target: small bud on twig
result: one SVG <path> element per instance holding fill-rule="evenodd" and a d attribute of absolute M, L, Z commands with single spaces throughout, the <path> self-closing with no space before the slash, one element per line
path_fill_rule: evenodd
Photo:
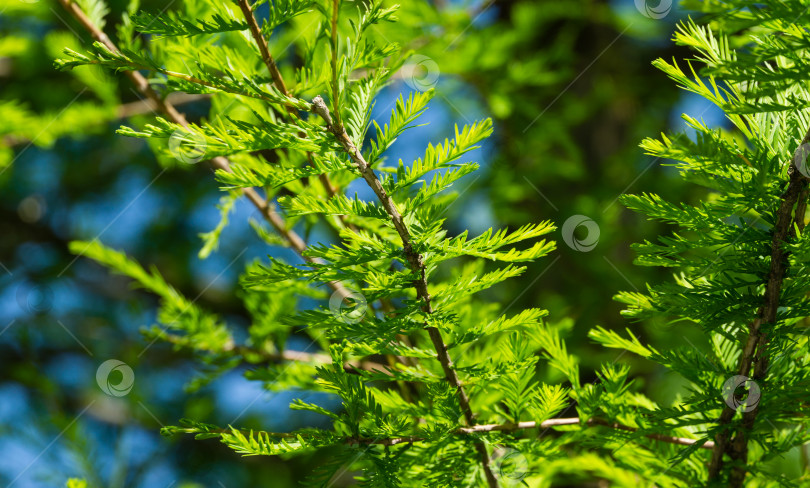
<path fill-rule="evenodd" d="M 332 127 L 332 119 L 329 110 L 324 101 L 322 97 L 319 95 L 314 97 L 312 101 L 312 106 L 311 110 L 325 120 L 327 127 Z"/>

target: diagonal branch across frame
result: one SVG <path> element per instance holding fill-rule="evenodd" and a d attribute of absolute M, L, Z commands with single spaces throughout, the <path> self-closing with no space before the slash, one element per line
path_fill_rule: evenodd
<path fill-rule="evenodd" d="M 422 309 L 425 314 L 432 314 L 431 297 L 428 291 L 426 278 L 425 263 L 422 255 L 414 249 L 409 230 L 394 202 L 384 189 L 380 181 L 357 147 L 353 143 L 339 120 L 333 121 L 328 108 L 321 96 L 316 96 L 313 101 L 311 110 L 326 122 L 327 128 L 336 138 L 350 157 L 371 189 L 372 189 L 391 220 L 403 244 L 403 253 L 411 270 L 419 276 L 413 283 L 419 299 L 423 302 Z M 467 426 L 475 426 L 475 417 L 470 405 L 470 400 L 455 370 L 446 345 L 437 327 L 426 324 L 427 331 L 435 349 L 446 379 L 455 389 Z M 474 444 L 480 456 L 486 478 L 490 488 L 499 488 L 499 483 L 492 470 L 490 457 L 483 442 L 479 441 Z"/>

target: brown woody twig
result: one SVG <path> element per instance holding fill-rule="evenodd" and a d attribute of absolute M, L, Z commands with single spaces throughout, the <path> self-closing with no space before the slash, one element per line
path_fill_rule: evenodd
<path fill-rule="evenodd" d="M 514 432 L 536 428 L 543 429 L 572 425 L 581 425 L 585 427 L 595 427 L 599 426 L 632 432 L 637 432 L 637 428 L 597 418 L 592 418 L 583 423 L 578 417 L 572 418 L 560 418 L 550 419 L 542 422 L 526 421 L 517 423 L 497 424 L 484 424 L 458 428 L 451 433 L 460 436 L 493 432 Z M 371 445 L 380 445 L 391 446 L 400 444 L 421 442 L 427 439 L 420 436 L 402 436 L 389 438 L 353 437 L 348 437 L 343 441 L 348 444 Z M 695 439 L 669 436 L 657 434 L 645 434 L 644 436 L 653 440 L 686 446 L 691 446 L 701 442 Z M 284 438 L 294 438 L 299 435 L 295 433 L 284 433 L 268 432 L 269 437 Z M 713 442 L 706 441 L 699 446 L 704 449 L 711 449 L 715 447 Z M 232 431 L 223 429 L 211 432 L 228 433 Z"/>
<path fill-rule="evenodd" d="M 328 108 L 320 96 L 316 96 L 312 103 L 312 111 L 326 122 L 327 128 L 337 139 L 360 172 L 364 179 L 374 192 L 383 207 L 389 216 L 403 244 L 403 252 L 411 270 L 420 277 L 412 283 L 419 299 L 423 302 L 422 309 L 425 314 L 432 314 L 431 297 L 428 290 L 423 256 L 413 248 L 410 233 L 398 209 L 367 162 L 351 140 L 340 122 L 337 118 L 333 121 Z M 435 349 L 447 381 L 454 387 L 467 425 L 471 426 L 475 424 L 474 414 L 471 408 L 469 398 L 458 377 L 441 334 L 437 328 L 426 324 L 427 331 Z M 490 488 L 497 488 L 499 484 L 492 470 L 490 457 L 483 443 L 477 442 L 476 447 L 481 457 L 483 467 Z"/>
<path fill-rule="evenodd" d="M 794 221 L 803 228 L 806 205 L 808 178 L 791 162 L 788 170 L 789 180 L 787 190 L 782 194 L 780 204 L 775 216 L 771 245 L 770 267 L 764 297 L 764 305 L 759 309 L 758 317 L 749 324 L 749 333 L 738 364 L 737 375 L 750 376 L 755 381 L 761 381 L 765 379 L 770 360 L 767 350 L 769 341 L 768 328 L 762 325 L 775 324 L 782 285 L 787 267 L 787 252 L 784 248 L 784 243 L 791 234 L 792 225 Z M 709 468 L 709 480 L 715 479 L 722 470 L 725 454 L 737 462 L 730 472 L 728 487 L 733 488 L 742 488 L 747 471 L 745 467 L 748 459 L 748 434 L 753 428 L 758 413 L 756 409 L 743 413 L 742 425 L 733 432 L 727 428 L 737 411 L 727 406 L 722 412 L 718 420 L 720 429 L 715 438 L 717 448 L 713 452 Z M 802 146 L 810 141 L 810 131 L 802 140 Z"/>

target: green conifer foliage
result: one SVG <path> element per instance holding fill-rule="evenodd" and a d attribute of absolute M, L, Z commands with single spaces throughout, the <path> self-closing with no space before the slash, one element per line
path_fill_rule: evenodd
<path fill-rule="evenodd" d="M 707 188 L 707 197 L 697 205 L 667 201 L 654 194 L 624 195 L 623 204 L 651 218 L 678 226 L 672 234 L 634 245 L 638 265 L 671 267 L 675 273 L 672 281 L 648 286 L 646 293 L 622 292 L 615 298 L 628 306 L 623 314 L 632 319 L 656 318 L 669 321 L 674 333 L 682 327 L 699 327 L 706 339 L 704 345 L 657 351 L 604 330 L 594 329 L 591 337 L 607 346 L 624 349 L 649 358 L 686 379 L 689 392 L 668 408 L 643 403 L 632 408 L 632 423 L 653 431 L 683 429 L 700 435 L 700 443 L 673 456 L 665 476 L 681 478 L 688 487 L 708 483 L 714 486 L 804 486 L 807 480 L 793 480 L 785 473 L 774 473 L 767 462 L 789 453 L 794 456 L 810 438 L 805 412 L 808 388 L 807 361 L 808 270 L 805 234 L 810 128 L 808 113 L 808 7 L 802 2 L 687 2 L 706 13 L 704 26 L 690 20 L 678 26 L 673 41 L 694 50 L 697 58 L 686 66 L 660 59 L 653 63 L 682 88 L 702 96 L 724 111 L 732 127 L 715 130 L 688 114 L 682 116 L 695 135 L 679 134 L 644 140 L 642 149 L 676 167 L 684 179 Z M 697 451 L 699 444 L 713 448 L 710 457 Z M 597 408 L 609 413 L 608 405 Z"/>
<path fill-rule="evenodd" d="M 613 486 L 804 486 L 807 480 L 772 473 L 767 462 L 810 441 L 807 417 L 808 366 L 806 326 L 810 247 L 804 237 L 810 134 L 808 7 L 798 0 L 687 2 L 706 13 L 703 25 L 689 20 L 678 27 L 674 41 L 696 51 L 695 68 L 659 60 L 654 64 L 683 88 L 702 96 L 726 112 L 733 128 L 716 130 L 687 115 L 683 117 L 695 133 L 644 140 L 643 150 L 676 166 L 687 181 L 708 188 L 706 200 L 694 205 L 668 202 L 653 193 L 621 197 L 627 208 L 679 227 L 673 234 L 635 245 L 639 265 L 677 268 L 673 281 L 649 286 L 646 293 L 618 293 L 630 319 L 671 320 L 679 327 L 699 327 L 706 340 L 703 348 L 655 349 L 629 330 L 624 335 L 597 326 L 589 333 L 593 341 L 641 356 L 681 375 L 689 386 L 671 406 L 661 406 L 636 391 L 628 366 L 616 362 L 602 366 L 592 384 L 581 381 L 577 360 L 563 341 L 571 322 L 548 323 L 541 307 L 518 311 L 481 299 L 481 293 L 526 271 L 525 263 L 546 257 L 556 245 L 546 237 L 556 228 L 549 222 L 527 223 L 516 229 L 491 229 L 477 236 L 447 234 L 444 217 L 456 198 L 454 183 L 479 169 L 469 158 L 494 129 L 488 118 L 447 130 L 446 140 L 428 145 L 416 161 L 391 163 L 386 157 L 399 135 L 418 125 L 435 92 L 425 89 L 398 98 L 386 123 L 370 119 L 375 99 L 399 71 L 409 54 L 377 33 L 376 24 L 397 22 L 398 6 L 382 1 L 189 1 L 171 14 L 128 9 L 115 44 L 102 31 L 108 10 L 102 0 L 58 0 L 96 40 L 85 49 L 69 45 L 55 65 L 62 69 L 104 68 L 125 74 L 161 114 L 144 126 L 119 128 L 120 135 L 147 139 L 166 164 L 210 162 L 222 191 L 220 224 L 202 236 L 201 259 L 215 252 L 236 200 L 245 196 L 267 221 L 253 224 L 258 239 L 292 250 L 298 258 L 258 257 L 241 273 L 244 306 L 252 320 L 243 341 L 227 322 L 178 292 L 159 273 L 96 241 L 72 243 L 71 250 L 123 274 L 161 299 L 158 324 L 144 331 L 148 340 L 167 342 L 195 354 L 208 371 L 189 386 L 200 387 L 232 368 L 249 365 L 246 379 L 263 382 L 267 389 L 328 392 L 341 400 L 335 411 L 298 399 L 289 408 L 320 414 L 330 426 L 271 433 L 186 419 L 162 432 L 215 439 L 244 456 L 290 456 L 315 452 L 326 454 L 304 486 L 327 486 L 347 472 L 366 487 L 550 486 L 552 481 L 605 480 Z M 192 124 L 166 98 L 174 91 L 211 96 L 213 108 L 207 119 Z M 298 234 L 317 226 L 336 236 L 314 241 Z M 305 351 L 286 348 L 293 334 L 310 339 Z M 540 381 L 539 368 L 559 372 L 560 384 Z M 269 15 L 258 22 L 256 8 L 269 8 Z M 361 184 L 367 198 L 348 193 Z"/>
<path fill-rule="evenodd" d="M 374 99 L 403 62 L 399 48 L 371 35 L 373 24 L 396 21 L 397 7 L 375 2 L 359 5 L 348 2 L 273 2 L 270 19 L 259 25 L 253 12 L 257 5 L 241 1 L 236 6 L 196 1 L 182 14 L 159 16 L 135 12 L 127 26 L 153 35 L 151 50 L 135 44 L 116 46 L 102 36 L 88 11 L 68 1 L 63 2 L 97 38 L 90 51 L 67 50 L 57 66 L 66 70 L 90 64 L 128 73 L 148 96 L 158 90 L 213 94 L 220 111 L 201 124 L 189 123 L 169 105 L 155 122 L 138 129 L 122 127 L 119 134 L 156 140 L 158 147 L 188 164 L 212 157 L 223 192 L 222 224 L 204 236 L 203 257 L 215 249 L 234 198 L 243 193 L 259 206 L 283 242 L 299 254 L 303 262 L 257 261 L 244 271 L 245 306 L 254 316 L 247 343 L 237 345 L 227 325 L 175 291 L 155 270 L 147 271 L 124 255 L 95 242 L 74 242 L 73 250 L 130 277 L 162 298 L 159 324 L 146 332 L 151 338 L 194 350 L 219 373 L 244 361 L 255 364 L 248 376 L 276 389 L 302 388 L 333 393 L 343 400 L 337 413 L 297 400 L 290 408 L 313 411 L 331 418 L 333 429 L 278 433 L 244 431 L 235 426 L 219 427 L 188 420 L 183 427 L 166 427 L 165 433 L 185 432 L 216 438 L 243 455 L 280 455 L 332 447 L 332 459 L 310 480 L 313 487 L 324 484 L 338 471 L 362 469 L 361 484 L 371 486 L 429 485 L 444 486 L 463 480 L 498 486 L 502 471 L 497 450 L 528 442 L 518 450 L 549 450 L 548 443 L 512 439 L 480 425 L 547 420 L 565 408 L 567 389 L 535 382 L 535 352 L 547 342 L 570 372 L 576 368 L 538 308 L 504 316 L 495 306 L 477 301 L 476 294 L 525 271 L 521 263 L 541 258 L 553 250 L 555 244 L 542 238 L 555 229 L 548 221 L 474 236 L 448 236 L 442 226 L 444 213 L 453 202 L 452 183 L 478 169 L 477 163 L 460 161 L 493 131 L 489 119 L 458 127 L 411 164 L 387 164 L 385 153 L 401 133 L 416 124 L 433 94 L 431 90 L 399 98 L 383 128 L 369 118 Z M 267 36 L 277 25 L 302 16 L 317 27 L 302 31 L 300 44 L 306 48 L 304 68 L 286 80 L 270 51 Z M 337 243 L 305 244 L 291 227 L 300 220 L 326 222 L 340 238 Z M 326 352 L 284 350 L 286 337 L 301 330 Z M 345 193 L 347 184 L 362 180 L 376 197 L 368 201 Z M 321 299 L 317 308 L 307 310 L 294 305 L 301 295 Z M 439 267 L 448 268 L 450 279 L 436 279 Z M 210 48 L 210 39 L 219 39 L 224 47 Z M 376 133 L 365 143 L 369 127 Z"/>

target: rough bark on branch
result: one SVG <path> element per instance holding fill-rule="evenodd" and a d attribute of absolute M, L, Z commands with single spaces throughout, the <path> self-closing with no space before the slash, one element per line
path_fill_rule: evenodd
<path fill-rule="evenodd" d="M 788 170 L 789 179 L 787 188 L 780 198 L 780 205 L 776 212 L 770 251 L 770 264 L 763 304 L 759 311 L 758 316 L 749 326 L 749 333 L 738 364 L 737 375 L 751 377 L 756 383 L 765 380 L 770 358 L 767 351 L 770 338 L 769 333 L 776 320 L 782 286 L 787 268 L 787 252 L 784 248 L 784 243 L 795 234 L 791 232 L 794 221 L 803 228 L 807 194 L 807 178 L 798 169 L 792 161 Z M 734 431 L 729 430 L 729 425 L 737 411 L 726 406 L 718 420 L 718 424 L 721 428 L 715 438 L 716 448 L 713 452 L 709 468 L 709 480 L 716 479 L 723 467 L 725 453 L 736 462 L 730 473 L 728 487 L 733 488 L 742 488 L 747 471 L 745 467 L 748 459 L 748 435 L 753 429 L 758 412 L 756 408 L 743 414 L 741 426 Z M 802 146 L 810 141 L 810 131 L 802 142 Z"/>

